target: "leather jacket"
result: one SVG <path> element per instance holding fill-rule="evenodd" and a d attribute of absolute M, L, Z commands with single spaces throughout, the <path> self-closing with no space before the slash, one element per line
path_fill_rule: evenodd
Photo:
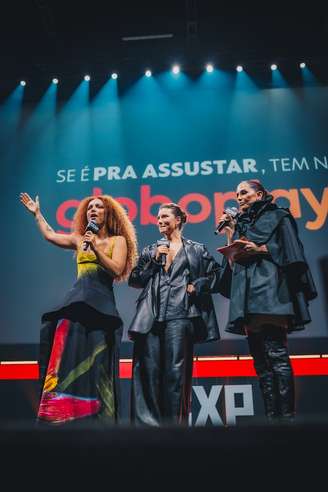
<path fill-rule="evenodd" d="M 194 312 L 197 317 L 193 318 L 194 326 L 194 342 L 206 342 L 220 339 L 218 326 L 211 294 L 219 291 L 221 267 L 209 253 L 204 245 L 182 237 L 183 246 L 188 260 L 190 273 L 189 282 L 194 285 L 195 291 L 190 297 L 190 312 Z M 136 302 L 136 313 L 129 327 L 129 334 L 132 339 L 135 334 L 145 334 L 150 331 L 157 317 L 159 284 L 159 277 L 160 265 L 155 261 L 156 243 L 144 248 L 140 256 L 136 267 L 132 270 L 128 282 L 130 286 L 143 289 Z"/>

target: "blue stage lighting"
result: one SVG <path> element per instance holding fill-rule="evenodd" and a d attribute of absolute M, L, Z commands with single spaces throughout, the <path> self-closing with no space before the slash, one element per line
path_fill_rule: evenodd
<path fill-rule="evenodd" d="M 214 71 L 214 67 L 213 64 L 210 63 L 206 65 L 206 70 L 209 74 L 210 73 Z"/>
<path fill-rule="evenodd" d="M 90 81 L 91 78 L 90 75 L 85 75 L 84 78 L 85 81 Z"/>
<path fill-rule="evenodd" d="M 147 77 L 151 77 L 152 75 L 151 69 L 150 71 L 149 69 L 145 71 L 145 76 Z"/>
<path fill-rule="evenodd" d="M 115 80 L 118 78 L 118 74 L 114 72 L 113 74 L 112 72 L 111 78 Z"/>
<path fill-rule="evenodd" d="M 273 71 L 278 69 L 276 68 L 278 68 L 276 64 L 272 64 L 271 66 L 271 70 Z"/>

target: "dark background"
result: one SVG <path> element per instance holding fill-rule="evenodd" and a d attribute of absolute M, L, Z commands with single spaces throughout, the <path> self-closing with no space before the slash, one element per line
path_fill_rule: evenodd
<path fill-rule="evenodd" d="M 177 60 L 196 71 L 210 59 L 224 67 L 232 67 L 240 63 L 248 65 L 249 69 L 265 72 L 265 64 L 275 62 L 284 63 L 287 70 L 293 61 L 309 60 L 327 81 L 327 50 L 328 18 L 325 7 L 317 2 L 311 10 L 308 4 L 292 6 L 285 2 L 253 6 L 249 4 L 229 6 L 223 2 L 204 0 L 168 0 L 164 2 L 142 1 L 123 1 L 118 2 L 96 1 L 85 3 L 76 1 L 46 0 L 24 1 L 13 0 L 3 3 L 0 18 L 0 45 L 1 89 L 23 78 L 33 81 L 33 86 L 48 84 L 49 78 L 58 75 L 78 81 L 82 74 L 89 72 L 100 79 L 115 69 L 130 75 L 133 68 L 139 73 L 143 66 L 151 65 L 153 69 L 166 67 Z M 123 41 L 125 37 L 172 34 L 170 38 L 153 40 Z"/>

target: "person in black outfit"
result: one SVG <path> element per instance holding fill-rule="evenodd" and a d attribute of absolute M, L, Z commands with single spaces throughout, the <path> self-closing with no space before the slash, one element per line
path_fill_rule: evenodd
<path fill-rule="evenodd" d="M 287 333 L 303 329 L 305 324 L 311 321 L 308 309 L 308 302 L 315 298 L 317 294 L 298 234 L 296 223 L 288 209 L 278 207 L 258 179 L 239 183 L 236 194 L 240 212 L 235 219 L 225 213 L 220 219 L 229 223 L 225 230 L 228 238 L 228 244 L 237 239 L 245 240 L 244 250 L 231 261 L 226 263 L 221 283 L 221 293 L 231 299 L 229 321 L 226 331 L 237 334 L 247 334 L 250 352 L 253 357 L 255 369 L 258 376 L 267 419 L 292 420 L 295 414 L 294 401 L 294 378 L 287 347 Z"/>
<path fill-rule="evenodd" d="M 186 423 L 189 416 L 193 359 L 193 346 L 195 342 L 219 340 L 219 332 L 211 295 L 218 287 L 220 267 L 202 244 L 183 238 L 181 232 L 183 225 L 186 221 L 186 215 L 178 205 L 171 203 L 161 205 L 158 215 L 158 225 L 160 233 L 164 235 L 167 245 L 159 245 L 153 244 L 144 248 L 137 265 L 130 274 L 129 286 L 143 289 L 137 301 L 137 310 L 129 330 L 130 337 L 134 340 L 133 372 L 131 406 L 131 420 L 137 424 L 158 426 L 164 423 Z M 164 255 L 165 265 L 161 264 Z"/>

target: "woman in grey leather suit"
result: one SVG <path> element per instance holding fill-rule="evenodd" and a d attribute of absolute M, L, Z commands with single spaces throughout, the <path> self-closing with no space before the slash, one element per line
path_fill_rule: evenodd
<path fill-rule="evenodd" d="M 182 236 L 182 229 L 187 217 L 178 205 L 171 203 L 161 205 L 158 215 L 158 228 L 164 239 L 143 249 L 137 265 L 130 274 L 129 286 L 143 289 L 137 301 L 137 310 L 129 329 L 129 334 L 134 343 L 132 394 L 131 399 L 131 419 L 137 424 L 158 426 L 164 423 L 186 423 L 189 415 L 193 359 L 193 347 L 195 342 L 205 342 L 219 339 L 219 332 L 211 295 L 218 288 L 220 267 L 202 244 L 187 239 Z"/>

